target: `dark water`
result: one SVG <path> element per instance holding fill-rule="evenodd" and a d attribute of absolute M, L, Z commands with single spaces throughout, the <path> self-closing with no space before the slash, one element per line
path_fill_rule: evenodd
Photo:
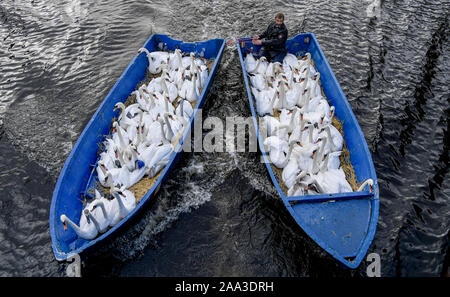
<path fill-rule="evenodd" d="M 376 234 L 369 251 L 381 254 L 381 276 L 443 276 L 450 262 L 449 242 L 450 232 L 449 180 L 450 108 L 449 1 L 300 1 L 296 3 L 284 1 L 58 1 L 20 1 L 2 0 L 0 4 L 0 220 L 0 276 L 65 276 L 65 265 L 54 260 L 49 232 L 48 218 L 52 192 L 60 171 L 74 143 L 97 108 L 137 51 L 154 31 L 187 41 L 249 36 L 262 31 L 277 11 L 285 12 L 290 37 L 302 32 L 314 32 L 360 124 L 372 153 L 380 186 L 380 216 Z M 176 168 L 156 199 L 126 232 L 85 259 L 82 275 L 148 276 L 366 276 L 366 261 L 356 270 L 344 269 L 305 234 L 290 217 L 273 188 L 265 167 L 256 153 L 183 153 Z M 228 46 L 203 110 L 203 117 L 250 116 L 236 48 Z"/>

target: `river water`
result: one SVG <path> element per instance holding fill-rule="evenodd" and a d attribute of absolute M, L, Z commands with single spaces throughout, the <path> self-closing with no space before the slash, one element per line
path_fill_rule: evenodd
<path fill-rule="evenodd" d="M 450 260 L 449 243 L 450 217 L 449 156 L 450 130 L 449 1 L 383 1 L 379 0 L 325 1 L 131 1 L 23 1 L 1 0 L 0 5 L 0 226 L 0 276 L 65 276 L 66 264 L 57 262 L 52 253 L 48 219 L 52 193 L 60 171 L 74 144 L 91 117 L 137 51 L 152 33 L 163 33 L 180 40 L 191 41 L 248 36 L 262 32 L 278 11 L 284 12 L 290 37 L 303 32 L 314 32 L 356 116 L 372 153 L 380 187 L 380 215 L 375 237 L 368 252 L 381 255 L 381 276 L 443 276 L 447 271 Z M 259 162 L 259 153 L 184 153 L 155 200 L 126 232 L 84 259 L 82 274 L 88 276 L 324 276 L 365 277 L 368 262 L 364 261 L 357 270 L 345 269 L 319 247 L 295 224 L 274 189 L 264 164 Z M 203 110 L 203 117 L 249 116 L 250 112 L 236 48 L 230 45 L 225 52 Z"/>

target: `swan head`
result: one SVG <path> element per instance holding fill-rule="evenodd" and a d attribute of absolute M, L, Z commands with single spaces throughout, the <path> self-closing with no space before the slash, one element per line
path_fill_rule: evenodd
<path fill-rule="evenodd" d="M 169 101 L 170 103 L 170 98 L 165 90 L 163 93 L 163 97 Z"/>
<path fill-rule="evenodd" d="M 137 148 L 135 144 L 132 143 L 128 146 L 139 155 L 141 154 L 139 153 Z"/>
<path fill-rule="evenodd" d="M 60 219 L 63 224 L 64 231 L 67 231 L 67 226 L 66 222 L 68 219 L 66 215 L 64 214 L 63 213 L 60 217 Z"/>
<path fill-rule="evenodd" d="M 320 73 L 318 72 L 314 75 L 313 79 L 318 81 L 320 78 Z"/>
<path fill-rule="evenodd" d="M 138 53 L 139 56 L 142 52 L 148 52 L 148 50 L 144 48 L 139 48 L 137 53 Z"/>
<path fill-rule="evenodd" d="M 125 190 L 125 186 L 122 185 L 122 187 L 114 186 L 113 188 L 112 186 L 111 193 L 115 193 L 123 197 L 127 197 L 126 196 L 123 192 Z"/>
<path fill-rule="evenodd" d="M 115 158 L 118 158 L 119 150 L 118 146 L 115 144 L 114 143 L 112 148 L 115 156 Z"/>
<path fill-rule="evenodd" d="M 316 144 L 320 142 L 324 141 L 325 144 L 328 138 L 327 137 L 327 136 L 322 135 L 318 137 L 318 138 L 314 143 Z"/>
<path fill-rule="evenodd" d="M 114 121 L 112 125 L 113 126 L 113 130 L 118 128 L 119 126 L 118 122 L 116 121 Z M 115 132 L 114 130 L 113 132 Z"/>
<path fill-rule="evenodd" d="M 295 138 L 297 139 L 293 139 L 289 141 L 289 147 L 294 146 L 296 144 L 300 146 L 302 146 L 300 140 L 300 139 Z"/>
<path fill-rule="evenodd" d="M 318 150 L 319 150 L 319 146 L 317 145 L 316 144 L 313 148 L 312 153 L 310 157 L 313 158 L 315 157 Z"/>
<path fill-rule="evenodd" d="M 119 103 L 116 103 L 114 108 L 113 111 L 115 111 L 120 108 L 120 109 L 124 110 L 125 109 L 125 105 L 121 102 L 117 102 Z"/>
<path fill-rule="evenodd" d="M 314 127 L 314 126 L 311 122 L 307 122 L 304 127 L 302 131 L 307 131 L 305 130 L 311 129 L 311 131 Z"/>
<path fill-rule="evenodd" d="M 320 117 L 320 124 L 323 124 L 323 121 L 325 117 L 325 113 L 323 112 L 321 112 Z"/>
<path fill-rule="evenodd" d="M 103 160 L 99 160 L 98 162 L 98 166 L 103 167 L 105 170 L 106 168 L 106 167 Z"/>
<path fill-rule="evenodd" d="M 331 106 L 330 109 L 329 118 L 330 116 L 330 118 L 334 116 L 335 108 L 335 106 Z"/>

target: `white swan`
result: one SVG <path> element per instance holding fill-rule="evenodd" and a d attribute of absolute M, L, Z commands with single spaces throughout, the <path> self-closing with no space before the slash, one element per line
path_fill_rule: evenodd
<path fill-rule="evenodd" d="M 112 168 L 108 169 L 100 159 L 98 162 L 97 170 L 99 181 L 104 187 L 109 187 L 117 184 L 121 184 L 127 186 L 129 182 L 129 172 L 128 168 L 124 167 L 120 168 Z M 103 179 L 99 178 L 101 177 L 99 172 L 101 172 L 104 177 Z"/>
<path fill-rule="evenodd" d="M 119 102 L 115 104 L 115 108 L 112 110 L 115 111 L 120 108 L 120 112 L 117 121 L 121 127 L 121 128 L 126 129 L 129 125 L 134 123 L 136 122 L 135 118 L 140 110 L 139 108 L 139 104 L 138 103 L 132 104 L 127 107 L 121 102 Z"/>
<path fill-rule="evenodd" d="M 123 150 L 128 144 L 129 142 L 128 136 L 126 130 L 125 130 L 119 126 L 119 125 L 116 120 L 114 123 L 113 121 L 113 126 L 112 139 L 117 146 L 121 149 Z"/>
<path fill-rule="evenodd" d="M 103 233 L 107 231 L 110 225 L 111 219 L 110 210 L 111 206 L 111 202 L 100 194 L 97 190 L 96 188 L 95 190 L 95 194 L 96 198 L 92 203 L 92 210 L 91 212 L 98 224 L 98 229 L 99 233 Z"/>
<path fill-rule="evenodd" d="M 293 183 L 291 187 L 287 189 L 289 190 L 288 191 L 287 195 L 290 196 L 303 196 L 305 193 L 305 189 L 306 183 L 303 181 L 301 180 L 308 174 L 304 171 L 301 171 L 295 178 Z"/>
<path fill-rule="evenodd" d="M 272 62 L 268 64 L 265 74 L 264 74 L 266 78 L 272 78 L 276 77 L 280 70 L 281 63 L 280 62 L 276 62 L 272 63 Z"/>
<path fill-rule="evenodd" d="M 183 126 L 181 122 L 177 120 L 177 119 L 167 112 L 165 112 L 164 115 L 164 119 L 167 127 L 170 132 L 169 131 L 169 135 L 171 135 L 171 137 L 166 137 L 171 141 L 179 135 L 183 130 Z"/>
<path fill-rule="evenodd" d="M 266 72 L 268 64 L 267 59 L 267 58 L 263 56 L 258 59 L 260 62 L 258 66 L 255 71 L 258 73 L 263 74 L 263 76 Z"/>
<path fill-rule="evenodd" d="M 147 166 L 148 170 L 147 171 L 148 176 L 151 178 L 155 176 L 167 163 L 170 159 L 171 154 L 174 149 L 173 145 L 169 143 L 170 144 L 164 144 L 160 146 L 157 147 L 151 160 Z"/>
<path fill-rule="evenodd" d="M 65 215 L 63 213 L 60 217 L 60 219 L 63 224 L 65 230 L 67 229 L 66 224 L 69 224 L 79 237 L 87 240 L 91 240 L 95 238 L 98 234 L 98 230 L 97 228 L 98 224 L 95 219 L 90 212 L 89 209 L 84 209 L 80 219 L 80 225 L 78 226 Z"/>
<path fill-rule="evenodd" d="M 183 118 L 185 122 L 186 123 L 183 123 L 184 126 L 189 122 L 193 113 L 193 109 L 191 103 L 190 104 L 187 100 L 181 99 L 177 102 L 177 106 L 175 112 L 175 113 L 180 119 Z"/>
<path fill-rule="evenodd" d="M 272 92 L 273 94 L 270 99 L 270 90 L 257 91 L 259 90 L 251 86 L 252 93 L 254 94 L 257 112 L 260 117 L 262 117 L 267 114 L 272 115 L 273 115 L 273 105 L 275 101 L 276 96 L 276 92 Z"/>
<path fill-rule="evenodd" d="M 296 144 L 294 141 L 290 143 L 275 136 L 267 137 L 264 142 L 264 146 L 268 147 L 269 154 L 272 165 L 273 164 L 278 168 L 284 168 L 288 163 L 293 149 Z"/>
<path fill-rule="evenodd" d="M 118 222 L 129 214 L 136 206 L 136 200 L 134 194 L 130 191 L 123 188 L 112 187 L 110 191 L 114 198 L 111 202 L 110 213 L 111 217 L 110 226 L 115 226 Z"/>
<path fill-rule="evenodd" d="M 299 65 L 299 62 L 296 56 L 291 53 L 287 53 L 283 60 L 283 64 L 284 68 L 289 69 L 289 68 L 293 68 Z"/>
<path fill-rule="evenodd" d="M 285 92 L 285 82 L 281 83 L 277 91 L 277 97 L 274 103 L 274 108 L 275 108 L 280 111 L 283 109 L 292 109 L 293 107 L 293 105 L 291 105 L 287 102 Z"/>
<path fill-rule="evenodd" d="M 276 127 L 280 125 L 280 122 L 275 118 L 271 116 L 266 115 L 260 119 L 261 123 L 260 121 L 261 132 L 264 136 L 267 133 L 268 136 L 276 136 L 282 140 L 288 141 L 288 134 L 286 130 L 287 129 L 281 128 L 283 129 L 276 129 Z"/>
<path fill-rule="evenodd" d="M 300 173 L 300 168 L 298 162 L 298 156 L 294 153 L 292 153 L 290 157 L 289 161 L 285 167 L 283 168 L 282 175 L 282 179 L 288 189 L 292 187 L 295 183 L 298 177 L 299 171 Z M 306 172 L 302 171 L 304 176 L 305 174 L 306 176 Z"/>
<path fill-rule="evenodd" d="M 330 124 L 328 124 L 328 125 L 322 128 L 320 134 L 324 135 L 322 134 L 325 132 L 328 138 L 328 140 L 329 146 L 331 151 L 341 151 L 343 147 L 343 141 L 344 143 L 343 136 L 342 136 L 337 128 Z"/>
<path fill-rule="evenodd" d="M 165 92 L 167 93 L 171 103 L 178 97 L 178 90 L 177 86 L 168 79 L 162 79 L 160 82 L 163 92 Z"/>
<path fill-rule="evenodd" d="M 157 59 L 158 56 L 152 55 L 148 50 L 144 48 L 140 48 L 138 51 L 138 55 L 139 55 L 143 52 L 145 52 L 149 63 L 148 69 L 150 73 L 155 74 L 159 73 L 161 70 L 161 65 L 162 61 L 161 59 Z"/>
<path fill-rule="evenodd" d="M 265 89 L 267 88 L 267 84 L 265 75 L 258 73 L 254 74 L 249 74 L 250 78 L 251 85 L 260 91 Z"/>

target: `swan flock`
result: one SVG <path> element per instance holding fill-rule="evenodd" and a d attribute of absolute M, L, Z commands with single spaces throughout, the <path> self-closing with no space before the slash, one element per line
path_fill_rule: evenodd
<path fill-rule="evenodd" d="M 148 71 L 154 78 L 140 86 L 129 95 L 135 95 L 135 103 L 126 106 L 120 102 L 116 104 L 114 110 L 120 110 L 117 120 L 112 123 L 112 131 L 103 142 L 104 150 L 101 152 L 95 169 L 98 177 L 98 182 L 104 187 L 110 189 L 111 198 L 104 196 L 95 188 L 95 198 L 87 202 L 81 213 L 78 225 L 63 214 L 60 218 L 66 231 L 68 225 L 77 233 L 78 237 L 88 240 L 92 240 L 118 223 L 136 207 L 136 199 L 133 192 L 128 189 L 145 177 L 153 178 L 167 165 L 177 144 L 184 130 L 189 123 L 193 114 L 193 106 L 200 97 L 201 92 L 204 87 L 209 75 L 204 59 L 196 57 L 194 53 L 187 54 L 178 49 L 171 53 L 164 51 L 149 52 L 146 48 L 139 48 L 138 55 L 145 54 L 149 64 Z"/>
<path fill-rule="evenodd" d="M 344 140 L 338 129 L 332 124 L 335 110 L 335 106 L 330 106 L 328 101 L 323 95 L 320 83 L 320 74 L 315 68 L 311 59 L 311 55 L 308 51 L 301 59 L 289 52 L 282 62 L 269 63 L 264 56 L 257 58 L 251 53 L 247 53 L 244 60 L 244 65 L 250 81 L 260 125 L 260 132 L 264 139 L 263 144 L 273 166 L 282 170 L 280 179 L 288 189 L 287 196 L 299 196 L 326 193 L 340 193 L 353 191 L 340 164 L 339 157 L 342 153 Z M 372 185 L 373 181 L 369 179 L 359 187 L 358 191 L 362 190 L 367 184 Z"/>

